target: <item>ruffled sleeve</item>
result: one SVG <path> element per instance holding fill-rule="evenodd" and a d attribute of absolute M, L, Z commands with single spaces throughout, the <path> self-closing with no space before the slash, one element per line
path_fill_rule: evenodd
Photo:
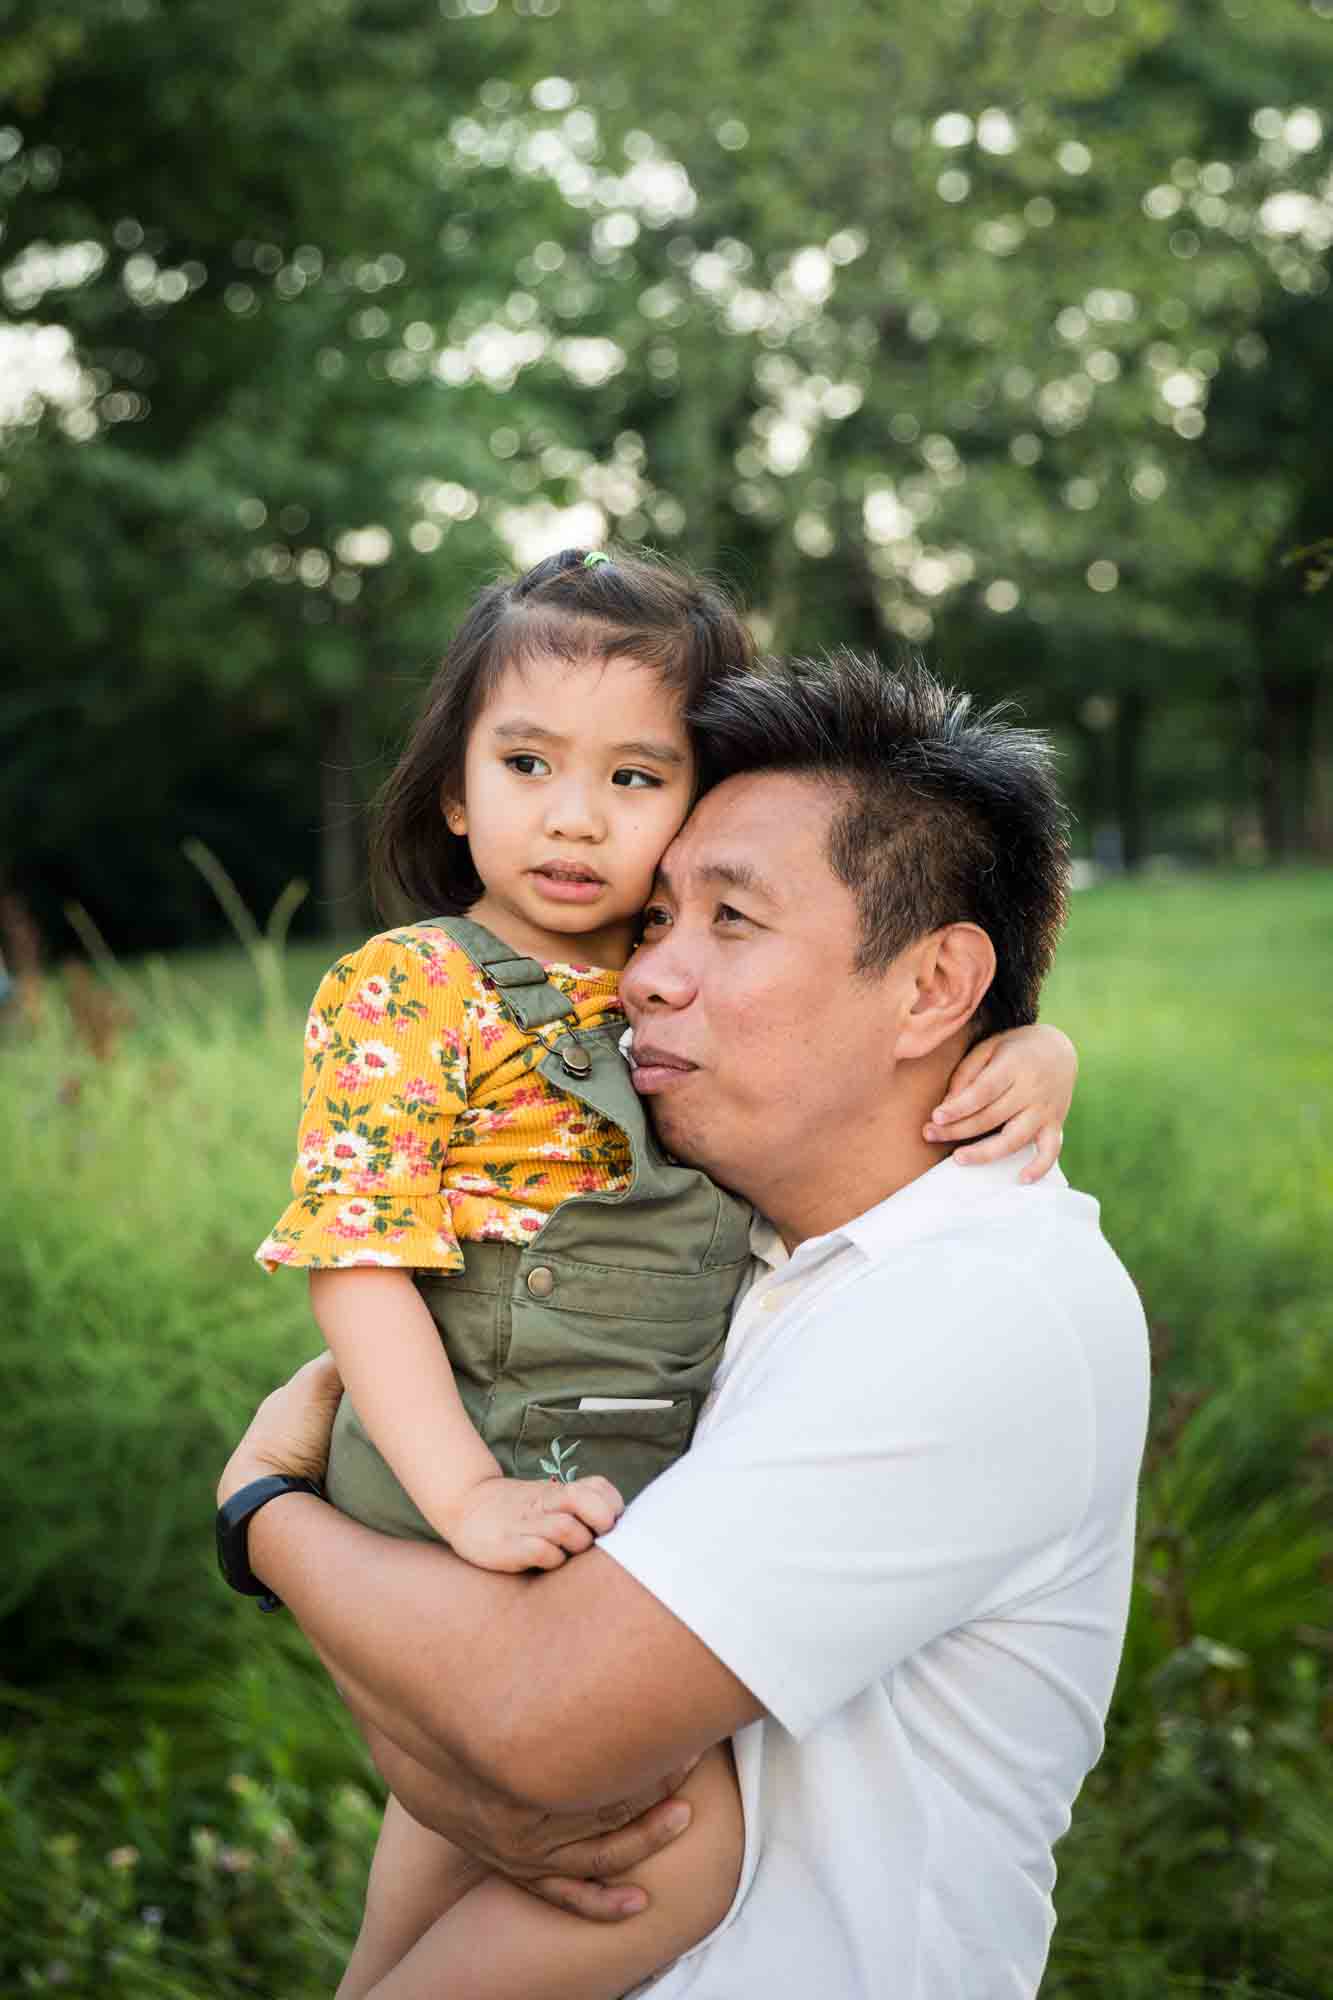
<path fill-rule="evenodd" d="M 467 1101 L 467 999 L 472 964 L 443 934 L 411 928 L 381 935 L 331 967 L 318 988 L 307 1020 L 301 1114 L 292 1200 L 255 1255 L 266 1269 L 380 1264 L 438 1271 L 462 1270 L 463 1259 L 441 1184 L 451 1126 Z"/>

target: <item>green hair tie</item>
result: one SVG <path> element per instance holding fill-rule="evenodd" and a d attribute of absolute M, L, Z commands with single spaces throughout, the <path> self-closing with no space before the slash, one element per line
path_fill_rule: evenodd
<path fill-rule="evenodd" d="M 595 550 L 588 553 L 583 560 L 583 567 L 591 569 L 595 569 L 612 561 L 612 557 L 606 552 L 599 550 Z"/>

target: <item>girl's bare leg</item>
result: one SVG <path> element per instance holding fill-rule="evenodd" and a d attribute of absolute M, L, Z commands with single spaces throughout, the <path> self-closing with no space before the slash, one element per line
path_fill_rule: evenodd
<path fill-rule="evenodd" d="M 643 1886 L 651 1900 L 645 1912 L 616 1924 L 602 1924 L 553 1908 L 497 1874 L 486 1874 L 414 1943 L 398 1965 L 369 1990 L 367 2000 L 615 2000 L 709 1934 L 728 1912 L 739 1878 L 744 1842 L 743 1818 L 729 1746 L 718 1746 L 704 1757 L 681 1789 L 695 1811 L 686 1833 L 626 1876 Z M 360 2000 L 365 1988 L 339 1991 L 339 2000 Z"/>
<path fill-rule="evenodd" d="M 390 1795 L 371 1867 L 361 1931 L 334 2000 L 364 2000 L 447 1911 L 487 1876 L 485 1868 L 448 1841 L 413 1820 L 395 1798 Z"/>

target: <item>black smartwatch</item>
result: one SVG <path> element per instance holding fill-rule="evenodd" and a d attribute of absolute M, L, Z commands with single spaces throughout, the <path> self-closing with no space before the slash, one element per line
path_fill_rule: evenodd
<path fill-rule="evenodd" d="M 216 1543 L 219 1568 L 225 1582 L 236 1592 L 258 1598 L 260 1610 L 271 1611 L 281 1608 L 281 1601 L 253 1574 L 248 1555 L 248 1527 L 255 1513 L 272 1499 L 288 1493 L 307 1493 L 323 1499 L 321 1488 L 308 1478 L 285 1475 L 270 1475 L 246 1484 L 219 1507 L 216 1516 Z"/>

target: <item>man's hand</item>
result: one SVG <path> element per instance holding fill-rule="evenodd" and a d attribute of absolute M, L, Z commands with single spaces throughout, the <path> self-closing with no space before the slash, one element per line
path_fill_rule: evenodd
<path fill-rule="evenodd" d="M 609 1531 L 624 1510 L 624 1503 L 616 1488 L 598 1475 L 566 1483 L 497 1477 L 477 1483 L 463 1495 L 445 1525 L 448 1541 L 455 1553 L 480 1568 L 513 1573 L 532 1568 L 554 1569 L 591 1546 L 596 1537 Z"/>
<path fill-rule="evenodd" d="M 343 1390 L 332 1356 L 326 1351 L 308 1362 L 263 1401 L 224 1470 L 216 1492 L 219 1505 L 249 1482 L 276 1473 L 309 1478 L 323 1484 L 334 1417 Z"/>
<path fill-rule="evenodd" d="M 634 1884 L 614 1880 L 670 1844 L 690 1824 L 690 1804 L 674 1796 L 697 1760 L 667 1775 L 645 1795 L 585 1812 L 554 1814 L 515 1803 L 461 1775 L 455 1782 L 427 1769 L 374 1728 L 364 1730 L 378 1768 L 408 1814 L 445 1836 L 488 1868 L 502 1874 L 553 1905 L 595 1921 L 620 1922 L 647 1907 L 647 1894 Z"/>

